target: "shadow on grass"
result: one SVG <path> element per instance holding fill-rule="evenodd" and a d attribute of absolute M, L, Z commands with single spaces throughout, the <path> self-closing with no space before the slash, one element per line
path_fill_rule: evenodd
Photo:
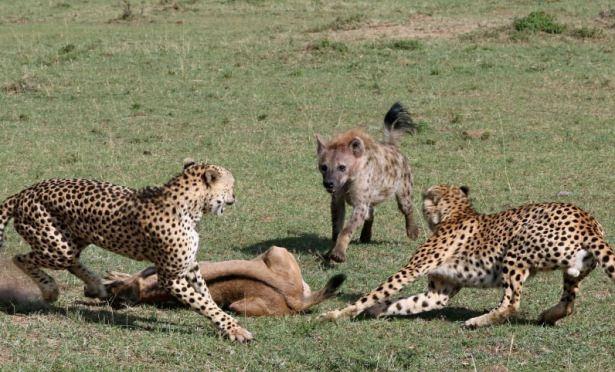
<path fill-rule="evenodd" d="M 253 256 L 264 252 L 273 245 L 283 247 L 294 253 L 306 253 L 313 254 L 317 256 L 324 256 L 331 246 L 331 240 L 312 233 L 303 233 L 298 235 L 266 240 L 247 246 L 238 249 Z"/>
<path fill-rule="evenodd" d="M 153 317 L 142 317 L 113 310 L 107 309 L 108 303 L 104 302 L 86 301 L 78 301 L 73 305 L 65 307 L 59 307 L 40 301 L 31 301 L 33 302 L 11 303 L 0 303 L 0 311 L 10 315 L 31 315 L 35 314 L 68 316 L 77 317 L 85 322 L 101 324 L 130 329 L 152 331 L 166 333 L 194 334 L 194 330 L 186 326 L 157 319 Z"/>

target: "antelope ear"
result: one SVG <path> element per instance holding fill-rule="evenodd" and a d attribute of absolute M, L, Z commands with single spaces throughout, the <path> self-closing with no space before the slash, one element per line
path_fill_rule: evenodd
<path fill-rule="evenodd" d="M 218 179 L 219 175 L 215 170 L 209 169 L 207 170 L 206 170 L 202 176 L 203 181 L 207 187 L 210 187 L 212 183 L 213 183 Z"/>
<path fill-rule="evenodd" d="M 469 191 L 470 191 L 468 186 L 461 186 L 460 188 L 463 193 L 467 196 L 469 195 Z"/>
<path fill-rule="evenodd" d="M 315 134 L 315 136 L 317 144 L 317 155 L 318 155 L 322 154 L 325 148 L 325 142 L 322 137 L 318 134 Z"/>
<path fill-rule="evenodd" d="M 191 158 L 188 157 L 183 160 L 183 170 L 185 170 L 190 167 L 196 164 L 195 160 Z"/>
<path fill-rule="evenodd" d="M 361 157 L 364 153 L 365 149 L 363 140 L 359 137 L 355 137 L 350 141 L 349 146 L 356 158 L 357 157 Z"/>

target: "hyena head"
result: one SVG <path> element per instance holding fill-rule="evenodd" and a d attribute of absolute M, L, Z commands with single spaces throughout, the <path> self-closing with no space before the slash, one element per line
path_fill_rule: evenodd
<path fill-rule="evenodd" d="M 362 166 L 365 162 L 365 140 L 361 136 L 359 132 L 353 131 L 349 131 L 339 136 L 327 143 L 318 135 L 316 135 L 317 146 L 318 166 L 323 178 L 323 185 L 327 192 L 334 193 L 342 189 L 352 177 Z"/>

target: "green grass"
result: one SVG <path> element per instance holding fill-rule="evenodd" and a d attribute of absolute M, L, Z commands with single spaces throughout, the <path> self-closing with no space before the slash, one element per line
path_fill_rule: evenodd
<path fill-rule="evenodd" d="M 535 3 L 479 1 L 330 1 L 131 1 L 131 17 L 120 2 L 96 0 L 0 2 L 0 198 L 6 197 L 39 180 L 52 177 L 90 177 L 136 187 L 161 184 L 180 170 L 182 158 L 191 157 L 220 164 L 232 170 L 237 180 L 238 204 L 220 219 L 206 219 L 199 227 L 202 245 L 199 259 L 248 259 L 275 243 L 294 251 L 309 285 L 319 288 L 333 273 L 346 272 L 348 279 L 339 298 L 317 307 L 316 314 L 352 301 L 403 265 L 428 232 L 421 220 L 423 234 L 417 242 L 408 242 L 394 201 L 377 208 L 373 245 L 351 244 L 348 262 L 334 269 L 322 268 L 316 255 L 329 248 L 329 203 L 316 170 L 314 133 L 327 136 L 360 124 L 380 138 L 383 115 L 394 101 L 405 102 L 422 129 L 417 136 L 405 138 L 402 148 L 414 168 L 417 207 L 421 190 L 435 183 L 468 184 L 478 210 L 488 212 L 527 202 L 554 200 L 572 202 L 591 212 L 603 224 L 609 241 L 615 245 L 615 79 L 615 30 L 597 20 L 610 3 L 565 0 Z M 614 286 L 599 269 L 583 283 L 575 314 L 556 327 L 544 328 L 529 322 L 560 298 L 560 273 L 538 274 L 526 287 L 519 316 L 505 325 L 472 331 L 461 329 L 462 321 L 497 304 L 499 291 L 465 289 L 453 299 L 450 310 L 412 319 L 343 321 L 336 324 L 314 322 L 314 315 L 240 320 L 257 337 L 253 345 L 239 346 L 218 337 L 205 319 L 189 310 L 142 307 L 120 310 L 84 304 L 79 281 L 67 273 L 53 273 L 63 287 L 56 306 L 37 310 L 31 306 L 0 312 L 0 365 L 2 369 L 249 369 L 413 370 L 506 368 L 517 370 L 556 369 L 609 370 L 615 361 Z M 544 11 L 566 26 L 600 28 L 600 38 L 538 33 L 521 38 L 467 37 L 466 31 L 418 40 L 411 35 L 392 38 L 369 35 L 343 39 L 341 32 L 385 25 L 403 26 L 449 19 L 470 24 L 486 23 L 471 34 L 486 35 L 536 11 Z M 91 247 L 82 255 L 85 262 L 99 273 L 107 269 L 133 271 L 145 265 Z M 10 226 L 4 259 L 29 249 Z M 404 291 L 408 294 L 424 290 L 424 279 Z M 483 139 L 463 135 L 472 131 L 490 134 Z M 558 198 L 560 190 L 572 193 Z"/>

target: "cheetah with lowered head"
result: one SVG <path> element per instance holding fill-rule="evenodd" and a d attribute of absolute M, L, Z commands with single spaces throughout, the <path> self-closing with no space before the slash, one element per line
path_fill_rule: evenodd
<path fill-rule="evenodd" d="M 605 241 L 603 228 L 590 214 L 571 204 L 551 203 L 525 205 L 498 213 L 487 215 L 476 213 L 468 199 L 468 188 L 440 185 L 431 187 L 423 196 L 423 213 L 433 234 L 416 252 L 405 267 L 390 277 L 376 289 L 342 310 L 335 310 L 320 316 L 325 319 L 333 319 L 355 316 L 365 311 L 373 315 L 408 315 L 441 308 L 463 287 L 502 287 L 504 291 L 503 297 L 498 307 L 483 315 L 467 320 L 464 326 L 475 327 L 501 323 L 519 309 L 522 286 L 526 279 L 537 271 L 562 270 L 564 278 L 563 293 L 559 303 L 541 314 L 540 323 L 553 324 L 560 319 L 572 314 L 580 281 L 594 269 L 597 263 L 604 268 L 607 274 L 615 281 L 615 252 Z M 422 275 L 427 275 L 429 283 L 425 293 L 392 301 L 388 298 Z"/>
<path fill-rule="evenodd" d="M 176 298 L 212 320 L 218 329 L 232 340 L 244 342 L 252 338 L 251 333 L 238 325 L 237 321 L 222 311 L 212 299 L 199 270 L 196 258 L 199 242 L 196 226 L 204 214 L 222 215 L 225 206 L 235 203 L 234 178 L 229 171 L 219 166 L 196 163 L 188 159 L 184 164 L 183 171 L 161 187 L 149 187 L 139 191 L 105 182 L 82 179 L 52 179 L 40 182 L 8 198 L 0 207 L 0 247 L 5 226 L 10 218 L 14 218 L 14 228 L 33 249 L 28 253 L 16 255 L 13 262 L 36 283 L 46 301 L 52 302 L 58 299 L 59 291 L 54 279 L 41 269 L 66 269 L 85 283 L 85 296 L 105 299 L 108 295 L 101 279 L 82 264 L 79 258 L 82 250 L 91 244 L 137 260 L 148 260 L 155 264 L 160 283 Z"/>

